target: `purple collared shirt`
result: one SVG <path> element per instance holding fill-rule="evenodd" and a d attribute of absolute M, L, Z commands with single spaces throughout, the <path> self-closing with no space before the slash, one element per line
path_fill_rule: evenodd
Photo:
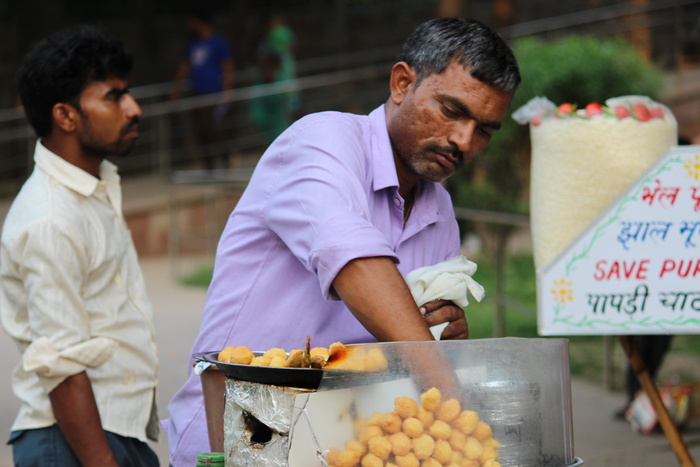
<path fill-rule="evenodd" d="M 450 197 L 441 185 L 429 181 L 418 184 L 414 206 L 405 227 L 403 220 L 404 202 L 398 191 L 398 180 L 386 123 L 383 105 L 367 116 L 330 112 L 309 115 L 296 122 L 271 145 L 259 161 L 249 185 L 230 217 L 219 243 L 213 279 L 208 292 L 199 335 L 192 348 L 192 353 L 220 350 L 229 345 L 245 345 L 256 351 L 279 347 L 289 350 L 304 347 L 310 335 L 312 347 L 326 347 L 337 340 L 347 344 L 377 341 L 334 294 L 332 283 L 338 272 L 350 261 L 357 258 L 383 256 L 392 258 L 404 276 L 414 269 L 444 261 L 459 253 L 459 234 Z M 170 419 L 163 422 L 168 434 L 172 465 L 176 467 L 194 465 L 197 453 L 209 450 L 200 380 L 190 371 L 189 379 L 169 404 Z"/>

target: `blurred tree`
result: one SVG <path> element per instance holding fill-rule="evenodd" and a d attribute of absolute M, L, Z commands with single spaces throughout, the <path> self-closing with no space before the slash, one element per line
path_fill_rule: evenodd
<path fill-rule="evenodd" d="M 435 16 L 438 17 L 455 17 L 462 16 L 463 9 L 462 0 L 439 0 L 438 5 L 436 9 Z"/>
<path fill-rule="evenodd" d="M 498 29 L 513 24 L 515 16 L 515 0 L 494 0 L 493 5 L 493 16 L 492 27 Z"/>
<path fill-rule="evenodd" d="M 650 27 L 651 23 L 647 10 L 649 6 L 649 0 L 628 0 L 630 10 L 634 12 L 624 18 L 624 21 L 629 30 L 627 34 L 630 42 L 639 50 L 640 54 L 648 60 L 652 58 L 651 35 Z"/>
<path fill-rule="evenodd" d="M 602 102 L 611 97 L 633 94 L 646 95 L 657 100 L 663 90 L 663 74 L 646 61 L 636 48 L 624 40 L 586 37 L 572 37 L 555 42 L 545 43 L 529 38 L 516 41 L 512 47 L 519 62 L 523 81 L 513 100 L 511 111 L 515 110 L 537 96 L 545 96 L 555 103 L 570 102 L 582 107 L 591 102 Z M 503 122 L 502 129 L 496 133 L 489 147 L 463 170 L 448 180 L 447 185 L 456 206 L 521 214 L 528 213 L 530 155 L 529 128 L 518 124 L 508 117 Z M 498 224 L 461 223 L 462 231 L 476 231 L 482 240 L 487 254 L 494 255 L 497 269 L 501 272 L 505 261 L 507 242 L 515 227 Z M 503 284 L 496 284 L 497 315 L 500 297 L 502 297 Z"/>

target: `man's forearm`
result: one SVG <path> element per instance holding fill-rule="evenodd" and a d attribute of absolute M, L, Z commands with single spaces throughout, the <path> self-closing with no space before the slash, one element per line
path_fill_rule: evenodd
<path fill-rule="evenodd" d="M 109 445 L 103 429 L 92 389 L 91 383 L 86 373 L 82 372 L 66 379 L 53 390 L 49 395 L 50 400 L 57 423 L 63 435 L 83 466 L 118 466 Z"/>
<path fill-rule="evenodd" d="M 370 333 L 380 341 L 419 341 L 434 340 L 403 278 L 390 258 L 384 257 L 371 257 L 353 260 L 340 270 L 333 283 L 334 289 L 355 316 Z"/>

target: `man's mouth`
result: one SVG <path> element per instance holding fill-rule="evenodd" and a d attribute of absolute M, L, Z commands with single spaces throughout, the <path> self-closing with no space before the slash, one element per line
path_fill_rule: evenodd
<path fill-rule="evenodd" d="M 138 137 L 139 135 L 139 124 L 137 123 L 133 123 L 135 124 L 131 124 L 124 128 L 123 132 L 122 132 L 124 136 L 129 137 Z"/>
<path fill-rule="evenodd" d="M 438 163 L 444 167 L 451 170 L 456 170 L 459 164 L 459 158 L 456 156 L 450 153 L 437 150 L 433 152 L 438 156 L 437 159 Z"/>

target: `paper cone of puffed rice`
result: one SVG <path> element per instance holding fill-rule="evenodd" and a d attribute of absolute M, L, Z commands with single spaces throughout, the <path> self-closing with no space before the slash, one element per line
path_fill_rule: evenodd
<path fill-rule="evenodd" d="M 677 122 L 669 109 L 645 96 L 624 96 L 607 100 L 605 105 L 591 103 L 581 110 L 570 104 L 556 105 L 545 98 L 536 98 L 515 112 L 512 117 L 521 124 L 529 124 L 532 148 L 530 209 L 534 257 L 536 268 L 545 268 L 611 203 L 654 162 L 669 148 L 677 143 Z"/>

